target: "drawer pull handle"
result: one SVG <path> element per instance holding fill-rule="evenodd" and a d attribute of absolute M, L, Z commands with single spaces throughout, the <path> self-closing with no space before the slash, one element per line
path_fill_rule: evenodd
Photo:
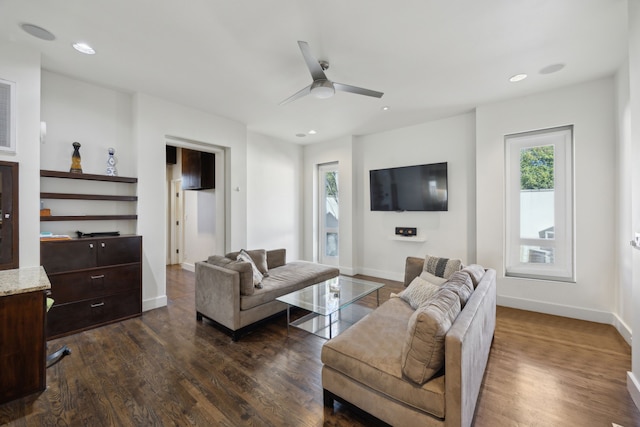
<path fill-rule="evenodd" d="M 101 245 L 102 248 L 105 248 L 106 247 L 106 243 L 102 242 Z"/>
<path fill-rule="evenodd" d="M 89 246 L 90 249 L 93 249 L 94 248 L 94 244 L 92 243 L 90 243 Z"/>
<path fill-rule="evenodd" d="M 99 307 L 104 306 L 104 302 L 100 302 L 102 303 L 91 304 L 91 308 L 95 308 Z"/>
<path fill-rule="evenodd" d="M 102 275 L 92 276 L 91 277 L 92 280 L 99 279 L 103 279 L 105 277 L 103 273 Z"/>

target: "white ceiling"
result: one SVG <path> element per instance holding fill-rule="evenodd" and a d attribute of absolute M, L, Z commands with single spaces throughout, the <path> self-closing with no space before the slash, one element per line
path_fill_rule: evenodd
<path fill-rule="evenodd" d="M 627 57 L 627 0 L 252 0 L 0 0 L 0 39 L 42 51 L 42 68 L 128 92 L 142 92 L 245 123 L 249 130 L 297 143 L 315 143 L 346 135 L 358 135 L 382 131 L 468 111 L 479 105 L 612 75 Z M 279 102 L 311 83 L 311 78 L 296 41 L 307 41 L 315 57 L 331 62 L 326 74 L 330 80 L 385 92 L 381 99 L 340 92 L 326 100 L 309 96 L 279 107 Z M 20 30 L 21 22 L 39 25 L 56 35 L 55 41 L 42 41 Z M 98 53 L 92 56 L 81 55 L 70 47 L 74 41 L 88 42 Z M 559 62 L 567 65 L 560 72 L 541 75 L 540 69 Z M 509 83 L 509 76 L 524 72 L 530 76 L 520 83 Z M 318 134 L 299 138 L 294 135 L 316 129 Z M 388 112 L 380 109 L 385 105 L 392 107 Z"/>

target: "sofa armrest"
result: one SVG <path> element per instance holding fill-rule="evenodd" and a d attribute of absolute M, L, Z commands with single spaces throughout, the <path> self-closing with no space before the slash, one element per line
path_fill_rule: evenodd
<path fill-rule="evenodd" d="M 195 287 L 195 300 L 197 313 L 201 314 L 211 319 L 232 330 L 236 330 L 240 328 L 240 276 L 239 272 L 210 264 L 206 262 L 196 262 L 195 267 L 196 278 Z"/>
<path fill-rule="evenodd" d="M 407 257 L 405 266 L 404 285 L 406 287 L 417 277 L 422 273 L 425 259 L 423 258 L 411 257 Z"/>
<path fill-rule="evenodd" d="M 496 321 L 496 272 L 492 269 L 488 269 L 448 332 L 445 339 L 445 383 L 446 409 L 445 426 L 471 426 L 493 339 Z"/>
<path fill-rule="evenodd" d="M 286 264 L 286 249 L 276 249 L 267 251 L 267 264 L 269 269 L 270 269 L 282 266 Z"/>

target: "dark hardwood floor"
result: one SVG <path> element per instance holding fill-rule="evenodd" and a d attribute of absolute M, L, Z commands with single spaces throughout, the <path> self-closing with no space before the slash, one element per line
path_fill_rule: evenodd
<path fill-rule="evenodd" d="M 274 319 L 237 342 L 209 324 L 195 321 L 193 273 L 171 266 L 167 270 L 168 306 L 146 312 L 141 317 L 51 341 L 48 348 L 53 349 L 65 342 L 74 353 L 47 371 L 47 391 L 0 406 L 0 426 L 161 426 L 165 425 L 222 426 L 367 426 L 379 424 L 376 420 L 350 407 L 336 403 L 334 411 L 323 406 L 319 356 L 324 340 L 292 327 L 288 337 L 284 317 Z M 495 337 L 475 419 L 475 426 L 611 426 L 613 422 L 625 427 L 640 426 L 640 415 L 626 389 L 626 371 L 630 370 L 630 348 L 611 326 L 499 307 Z M 381 302 L 400 289 L 399 282 L 383 281 L 386 285 L 380 292 Z M 369 296 L 364 304 L 375 305 L 375 296 Z"/>

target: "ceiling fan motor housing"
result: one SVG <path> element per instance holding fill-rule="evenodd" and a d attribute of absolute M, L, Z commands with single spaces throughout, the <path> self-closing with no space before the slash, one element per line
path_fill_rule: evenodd
<path fill-rule="evenodd" d="M 335 94 L 335 89 L 333 84 L 331 81 L 324 79 L 320 79 L 314 81 L 311 86 L 310 91 L 315 97 L 320 98 L 329 98 Z"/>

